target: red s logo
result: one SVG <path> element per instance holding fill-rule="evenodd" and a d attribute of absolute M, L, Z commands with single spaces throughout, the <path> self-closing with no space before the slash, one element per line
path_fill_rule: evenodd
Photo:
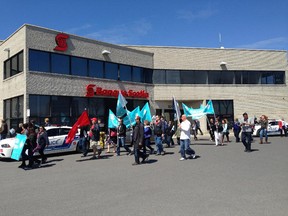
<path fill-rule="evenodd" d="M 94 95 L 94 87 L 97 85 L 90 84 L 86 86 L 86 95 L 84 96 L 89 97 L 93 97 Z"/>
<path fill-rule="evenodd" d="M 63 33 L 59 33 L 55 38 L 55 41 L 57 45 L 54 49 L 56 51 L 66 51 L 68 47 L 67 43 L 66 42 L 66 41 L 69 37 L 69 35 Z"/>

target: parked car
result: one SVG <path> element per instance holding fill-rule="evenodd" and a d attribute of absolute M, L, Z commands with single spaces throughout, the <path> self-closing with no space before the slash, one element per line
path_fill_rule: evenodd
<path fill-rule="evenodd" d="M 45 127 L 48 136 L 49 142 L 50 143 L 44 150 L 45 154 L 64 152 L 72 151 L 79 151 L 79 145 L 78 147 L 79 137 L 79 133 L 76 134 L 73 141 L 71 143 L 67 144 L 66 145 L 65 141 L 69 132 L 72 127 L 66 126 L 47 126 L 49 127 Z M 1 140 L 0 143 L 0 158 L 10 158 L 15 144 L 15 137 L 11 138 L 9 138 Z"/>
<path fill-rule="evenodd" d="M 271 119 L 269 119 L 268 122 L 267 134 L 268 136 L 273 135 L 280 135 L 282 129 L 280 129 L 278 123 L 279 125 L 279 120 Z M 254 136 L 260 136 L 260 131 L 261 127 L 260 124 L 256 124 L 254 128 L 253 135 Z"/>

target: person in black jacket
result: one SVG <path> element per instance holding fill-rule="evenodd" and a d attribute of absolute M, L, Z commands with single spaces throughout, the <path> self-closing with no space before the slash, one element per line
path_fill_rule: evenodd
<path fill-rule="evenodd" d="M 126 138 L 126 127 L 123 123 L 123 119 L 121 119 L 120 118 L 119 123 L 117 130 L 117 146 L 116 155 L 119 156 L 120 156 L 120 147 L 123 146 L 126 151 L 127 151 L 129 155 L 131 155 L 131 151 L 127 145 L 125 144 Z"/>
<path fill-rule="evenodd" d="M 100 139 L 100 129 L 99 125 L 97 121 L 97 118 L 93 118 L 91 119 L 92 123 L 92 126 L 91 126 L 89 134 L 90 138 L 90 146 L 92 147 L 93 151 L 93 155 L 91 159 L 96 159 L 97 157 L 100 158 L 100 155 L 102 151 L 99 141 Z M 96 154 L 97 152 L 97 156 L 96 158 Z"/>
<path fill-rule="evenodd" d="M 48 136 L 46 130 L 44 126 L 40 126 L 39 129 L 39 131 L 37 135 L 37 147 L 32 151 L 38 151 L 41 157 L 41 162 L 42 164 L 46 163 L 47 159 L 47 158 L 44 153 L 44 151 L 45 147 L 49 145 L 49 141 Z"/>
<path fill-rule="evenodd" d="M 144 162 L 146 158 L 148 158 L 149 155 L 147 155 L 140 151 L 143 145 L 144 135 L 144 127 L 140 120 L 140 117 L 138 116 L 135 117 L 136 123 L 136 124 L 133 129 L 132 142 L 133 142 L 134 150 L 135 162 L 131 165 L 136 165 L 140 164 L 140 160 L 138 159 L 142 158 L 142 163 Z"/>

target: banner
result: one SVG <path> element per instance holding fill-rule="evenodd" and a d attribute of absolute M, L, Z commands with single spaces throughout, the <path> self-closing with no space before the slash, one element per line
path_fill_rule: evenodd
<path fill-rule="evenodd" d="M 11 159 L 13 159 L 19 161 L 19 160 L 21 156 L 22 151 L 27 138 L 27 136 L 26 135 L 18 134 L 17 134 L 15 138 L 15 144 L 11 155 Z"/>
<path fill-rule="evenodd" d="M 126 114 L 127 111 L 126 108 L 127 101 L 126 100 L 123 96 L 120 91 L 119 91 L 117 103 L 116 110 L 116 116 L 120 117 Z"/>
<path fill-rule="evenodd" d="M 108 128 L 117 128 L 118 126 L 118 119 L 113 112 L 109 109 L 108 125 Z"/>
<path fill-rule="evenodd" d="M 143 121 L 146 120 L 149 122 L 153 121 L 152 120 L 152 118 L 150 110 L 149 104 L 147 101 L 146 103 L 143 107 L 140 112 L 141 122 L 145 122 Z"/>

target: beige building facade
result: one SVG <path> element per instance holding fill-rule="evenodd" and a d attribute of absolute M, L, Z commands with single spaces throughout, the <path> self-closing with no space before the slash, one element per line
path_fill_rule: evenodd
<path fill-rule="evenodd" d="M 252 50 L 219 48 L 219 49 L 182 47 L 170 47 L 117 45 L 107 43 L 36 26 L 25 24 L 0 43 L 0 70 L 1 74 L 0 83 L 0 118 L 6 119 L 10 127 L 14 127 L 20 122 L 25 122 L 33 119 L 42 124 L 45 117 L 51 118 L 58 124 L 73 124 L 83 109 L 87 108 L 91 116 L 99 116 L 106 122 L 109 109 L 115 111 L 117 97 L 112 93 L 119 90 L 127 93 L 126 97 L 131 110 L 135 106 L 141 106 L 149 101 L 152 114 L 163 114 L 168 118 L 172 118 L 172 96 L 180 103 L 184 103 L 190 107 L 197 108 L 211 99 L 215 105 L 216 114 L 231 120 L 236 117 L 241 117 L 243 112 L 256 117 L 265 114 L 272 118 L 281 118 L 288 119 L 287 51 L 277 50 Z M 201 124 L 206 128 L 206 119 L 201 119 Z"/>

